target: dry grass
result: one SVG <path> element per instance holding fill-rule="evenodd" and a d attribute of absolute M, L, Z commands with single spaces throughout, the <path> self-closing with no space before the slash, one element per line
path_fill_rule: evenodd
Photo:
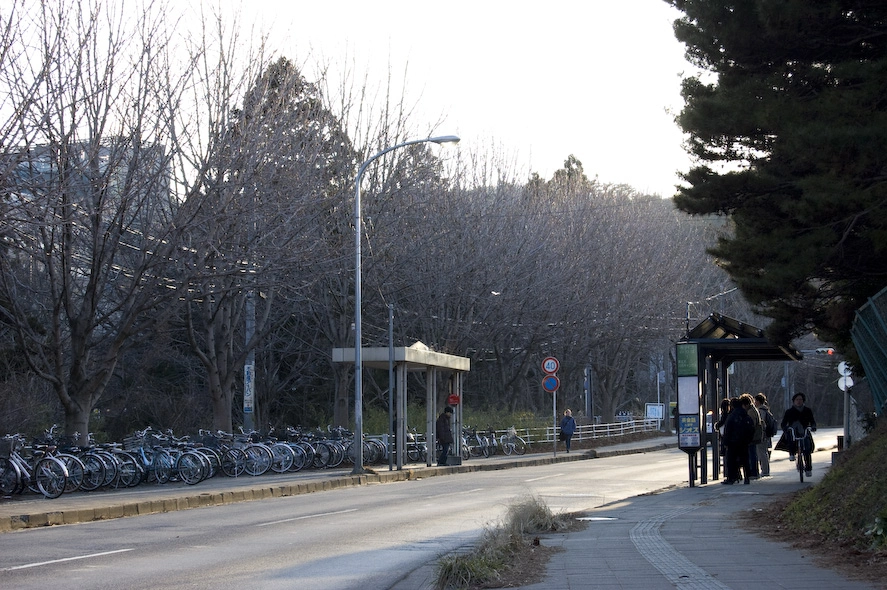
<path fill-rule="evenodd" d="M 554 549 L 542 546 L 537 535 L 571 529 L 576 521 L 568 515 L 556 515 L 537 497 L 523 497 L 509 505 L 503 521 L 487 528 L 478 543 L 469 551 L 444 556 L 438 562 L 436 584 L 436 590 L 473 590 L 485 588 L 501 588 L 514 587 L 532 583 L 544 574 L 545 565 Z"/>

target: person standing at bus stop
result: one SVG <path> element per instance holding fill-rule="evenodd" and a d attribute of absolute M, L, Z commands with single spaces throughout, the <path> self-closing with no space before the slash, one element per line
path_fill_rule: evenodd
<path fill-rule="evenodd" d="M 570 409 L 566 409 L 563 417 L 560 423 L 560 438 L 565 443 L 566 451 L 568 454 L 571 449 L 571 440 L 576 428 L 576 423 L 573 417 Z"/>
<path fill-rule="evenodd" d="M 451 419 L 453 412 L 453 407 L 447 406 L 437 419 L 436 424 L 436 432 L 437 440 L 441 447 L 441 451 L 437 463 L 438 466 L 445 466 L 447 462 L 447 458 L 449 454 L 450 447 L 454 441 L 452 430 Z"/>

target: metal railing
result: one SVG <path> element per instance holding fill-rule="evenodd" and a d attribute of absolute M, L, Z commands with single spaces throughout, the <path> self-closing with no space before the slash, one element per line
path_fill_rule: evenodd
<path fill-rule="evenodd" d="M 640 419 L 601 424 L 578 425 L 573 437 L 573 442 L 624 436 L 640 433 L 660 431 L 661 426 L 661 420 L 651 419 Z M 559 435 L 560 429 L 551 426 L 536 428 L 516 428 L 516 433 L 526 442 L 531 445 L 536 444 L 552 443 Z M 494 430 L 497 439 L 507 432 L 508 428 L 500 430 Z M 480 432 L 489 432 L 488 430 L 476 429 Z"/>

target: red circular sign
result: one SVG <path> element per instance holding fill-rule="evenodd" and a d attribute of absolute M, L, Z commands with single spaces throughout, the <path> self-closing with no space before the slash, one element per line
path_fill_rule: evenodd
<path fill-rule="evenodd" d="M 461 400 L 459 395 L 455 394 L 450 394 L 447 399 L 447 404 L 451 406 L 457 406 L 459 405 Z"/>
<path fill-rule="evenodd" d="M 547 375 L 543 378 L 542 383 L 543 389 L 548 392 L 551 393 L 555 392 L 559 387 L 559 378 L 554 375 Z"/>
<path fill-rule="evenodd" d="M 559 368 L 559 361 L 554 357 L 546 357 L 542 362 L 542 370 L 547 374 L 551 375 L 557 373 Z"/>

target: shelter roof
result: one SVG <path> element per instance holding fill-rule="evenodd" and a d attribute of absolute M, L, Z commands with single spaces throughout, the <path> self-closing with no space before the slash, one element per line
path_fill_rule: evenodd
<path fill-rule="evenodd" d="M 776 361 L 799 360 L 803 357 L 802 353 L 792 347 L 773 344 L 766 338 L 762 329 L 723 315 L 714 313 L 694 327 L 681 342 L 698 343 L 702 349 L 705 356 L 711 355 L 717 360 L 729 363 L 737 361 Z"/>
<path fill-rule="evenodd" d="M 430 366 L 459 371 L 470 371 L 470 358 L 462 357 L 433 351 L 423 343 L 418 341 L 409 347 L 395 347 L 393 357 L 396 364 L 406 364 L 408 370 L 423 370 Z M 391 355 L 390 347 L 366 347 L 361 349 L 361 360 L 363 365 L 369 367 L 387 369 Z M 355 348 L 333 348 L 332 357 L 333 362 L 346 363 L 355 363 Z"/>

